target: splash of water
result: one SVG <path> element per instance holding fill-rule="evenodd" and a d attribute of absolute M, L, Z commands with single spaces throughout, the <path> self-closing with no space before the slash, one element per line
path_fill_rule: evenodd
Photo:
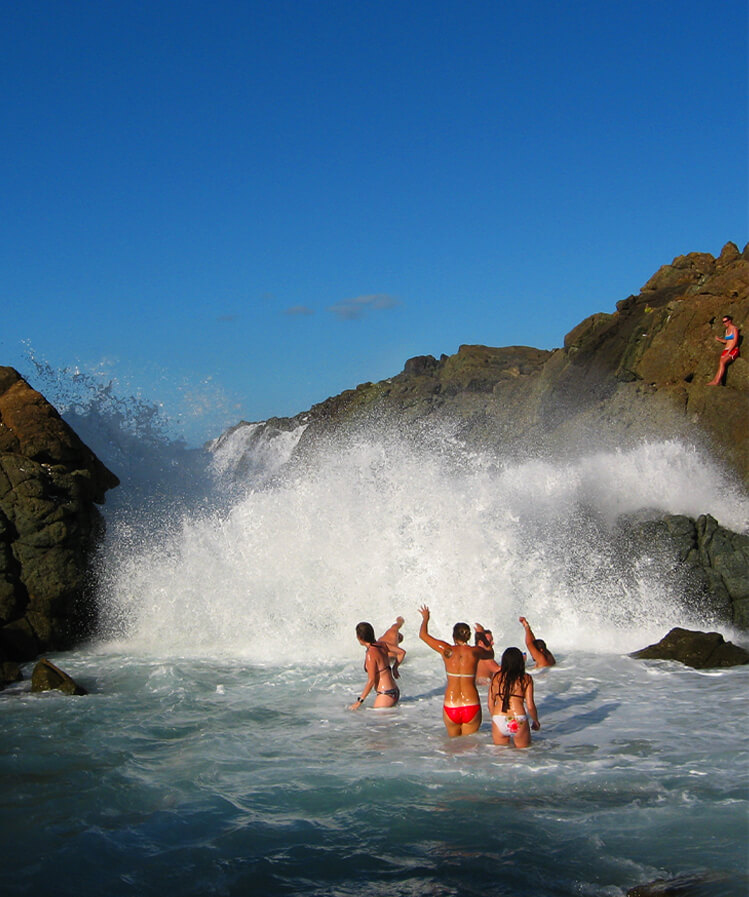
<path fill-rule="evenodd" d="M 107 494 L 107 509 L 113 526 L 128 525 L 116 519 L 119 510 L 132 519 L 133 509 L 148 506 L 152 515 L 174 512 L 175 505 L 184 505 L 205 494 L 209 481 L 207 470 L 209 458 L 204 451 L 190 448 L 181 436 L 174 437 L 175 420 L 169 417 L 162 404 L 132 392 L 109 371 L 106 364 L 88 371 L 76 366 L 55 368 L 26 343 L 25 372 L 29 382 L 42 393 L 83 441 L 120 479 L 121 487 Z"/>
<path fill-rule="evenodd" d="M 443 453 L 391 436 L 368 434 L 331 444 L 307 457 L 303 464 L 274 467 L 274 479 L 251 482 L 228 509 L 187 516 L 157 540 L 130 546 L 109 556 L 104 607 L 105 631 L 128 642 L 129 650 L 163 653 L 239 654 L 265 661 L 296 656 L 338 657 L 350 655 L 353 624 L 367 618 L 382 630 L 400 613 L 416 636 L 419 604 L 432 607 L 434 633 L 447 637 L 455 620 L 479 621 L 493 628 L 498 645 L 519 643 L 517 616 L 523 612 L 556 650 L 578 648 L 620 652 L 661 637 L 669 626 L 701 623 L 683 609 L 682 584 L 660 572 L 649 557 L 622 558 L 615 523 L 619 515 L 644 509 L 695 516 L 710 512 L 731 529 L 745 529 L 749 505 L 728 487 L 726 476 L 698 453 L 676 442 L 645 443 L 630 451 L 594 453 L 565 461 L 538 460 L 503 465 L 497 457 L 454 447 Z"/>

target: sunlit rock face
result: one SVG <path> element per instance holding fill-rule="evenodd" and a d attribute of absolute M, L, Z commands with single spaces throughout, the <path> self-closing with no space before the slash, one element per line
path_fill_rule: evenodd
<path fill-rule="evenodd" d="M 438 423 L 466 444 L 495 449 L 513 458 L 548 456 L 595 448 L 630 448 L 642 439 L 680 439 L 698 445 L 749 485 L 749 440 L 745 439 L 749 409 L 749 361 L 742 356 L 729 365 L 723 386 L 710 387 L 723 345 L 714 339 L 723 336 L 722 316 L 731 315 L 742 335 L 740 342 L 744 357 L 743 335 L 749 323 L 749 246 L 742 251 L 729 242 L 717 258 L 707 253 L 689 253 L 660 268 L 638 293 L 617 303 L 613 313 L 596 313 L 579 324 L 566 336 L 563 348 L 549 351 L 523 346 L 498 348 L 464 344 L 454 356 L 419 356 L 407 361 L 403 371 L 384 381 L 364 383 L 322 402 L 293 418 L 267 421 L 270 430 L 287 431 L 305 427 L 293 453 L 302 455 L 307 447 L 335 432 L 360 426 L 391 425 L 414 436 Z M 263 436 L 252 423 L 254 441 Z"/>
<path fill-rule="evenodd" d="M 118 478 L 102 464 L 62 419 L 56 410 L 12 368 L 0 366 L 0 662 L 29 660 L 42 651 L 67 648 L 88 631 L 93 620 L 91 558 L 104 528 L 96 505 L 103 503 L 106 491 L 118 485 Z"/>

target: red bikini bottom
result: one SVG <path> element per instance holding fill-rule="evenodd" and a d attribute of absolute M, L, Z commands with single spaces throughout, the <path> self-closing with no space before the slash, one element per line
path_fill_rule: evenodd
<path fill-rule="evenodd" d="M 460 724 L 466 724 L 473 720 L 480 709 L 480 703 L 473 705 L 451 706 L 444 705 L 444 711 L 448 717 L 453 723 Z"/>

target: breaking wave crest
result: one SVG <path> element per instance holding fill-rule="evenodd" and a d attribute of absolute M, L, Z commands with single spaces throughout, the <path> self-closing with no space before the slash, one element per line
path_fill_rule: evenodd
<path fill-rule="evenodd" d="M 103 630 L 108 638 L 127 641 L 129 651 L 246 655 L 266 662 L 312 652 L 324 658 L 350 655 L 351 629 L 362 618 L 383 629 L 400 613 L 416 635 L 419 604 L 431 605 L 434 632 L 447 637 L 455 620 L 479 621 L 493 628 L 498 645 L 518 642 L 517 615 L 526 614 L 555 648 L 622 652 L 658 637 L 671 625 L 700 625 L 699 614 L 684 611 L 683 585 L 658 567 L 658 557 L 628 552 L 616 523 L 624 514 L 711 514 L 732 530 L 745 530 L 749 507 L 725 475 L 699 452 L 675 441 L 643 443 L 630 451 L 596 452 L 577 458 L 503 463 L 501 457 L 468 449 L 435 430 L 429 443 L 372 432 L 331 442 L 304 455 L 304 462 L 287 464 L 290 435 L 278 443 L 279 462 L 267 440 L 260 440 L 256 469 L 245 469 L 239 491 L 219 476 L 212 504 L 174 519 L 158 534 L 122 536 L 111 546 L 105 567 Z M 231 441 L 223 443 L 220 473 L 232 469 Z M 247 440 L 239 434 L 232 442 L 237 453 L 247 451 Z"/>

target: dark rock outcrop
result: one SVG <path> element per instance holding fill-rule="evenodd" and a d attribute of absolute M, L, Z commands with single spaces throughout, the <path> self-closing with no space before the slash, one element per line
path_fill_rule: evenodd
<path fill-rule="evenodd" d="M 638 659 L 653 659 L 674 660 L 698 669 L 705 669 L 735 666 L 749 663 L 749 652 L 742 648 L 724 640 L 723 636 L 716 632 L 706 633 L 675 627 L 661 641 L 629 655 Z"/>
<path fill-rule="evenodd" d="M 42 657 L 36 664 L 32 673 L 31 684 L 31 691 L 35 693 L 52 690 L 57 690 L 69 695 L 84 695 L 88 694 L 87 690 L 81 686 L 70 676 L 47 659 Z"/>
<path fill-rule="evenodd" d="M 43 651 L 69 647 L 82 637 L 93 620 L 91 569 L 90 562 L 103 526 L 96 504 L 104 502 L 105 492 L 118 484 L 117 478 L 92 454 L 50 404 L 12 368 L 0 366 L 0 662 L 31 660 Z"/>
<path fill-rule="evenodd" d="M 10 661 L 0 662 L 0 689 L 4 688 L 5 686 L 15 682 L 21 681 L 23 677 L 20 668 L 17 663 Z"/>
<path fill-rule="evenodd" d="M 658 519 L 638 521 L 622 517 L 618 523 L 620 541 L 629 556 L 644 552 L 656 559 L 659 567 L 667 576 L 680 576 L 684 583 L 685 601 L 691 608 L 719 623 L 728 623 L 742 629 L 749 629 L 749 536 L 733 532 L 723 527 L 710 515 L 703 515 L 696 519 L 680 515 L 666 515 Z"/>

